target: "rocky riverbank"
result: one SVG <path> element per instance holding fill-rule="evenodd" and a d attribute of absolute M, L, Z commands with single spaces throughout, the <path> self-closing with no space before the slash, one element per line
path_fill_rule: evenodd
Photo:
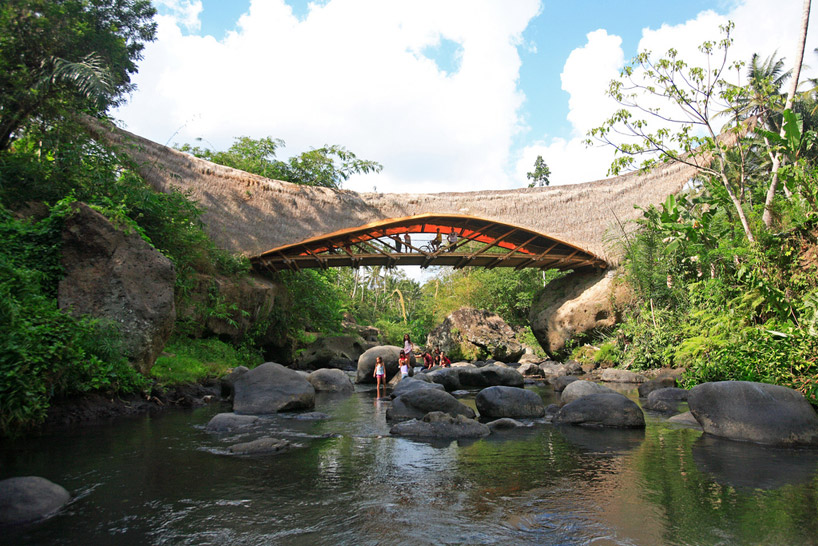
<path fill-rule="evenodd" d="M 215 379 L 211 379 L 201 384 L 193 383 L 177 385 L 166 389 L 154 388 L 150 395 L 135 394 L 124 396 L 110 396 L 103 393 L 94 392 L 62 399 L 54 399 L 41 430 L 46 431 L 70 427 L 105 423 L 118 418 L 139 416 L 148 414 L 152 415 L 176 408 L 193 408 L 220 401 L 220 381 Z"/>

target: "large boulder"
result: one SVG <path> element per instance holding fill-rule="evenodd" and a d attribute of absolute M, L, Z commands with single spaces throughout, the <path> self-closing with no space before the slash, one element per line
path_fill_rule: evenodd
<path fill-rule="evenodd" d="M 404 349 L 401 347 L 384 345 L 373 347 L 365 351 L 358 359 L 356 378 L 356 383 L 377 383 L 373 375 L 375 367 L 376 358 L 379 356 L 383 358 L 385 364 L 387 382 L 398 373 L 398 361 L 399 353 Z M 414 354 L 410 355 L 410 366 L 414 367 L 416 364 Z"/>
<path fill-rule="evenodd" d="M 650 380 L 639 385 L 638 389 L 639 397 L 642 398 L 647 398 L 652 391 L 665 388 L 675 388 L 677 382 L 675 377 L 669 374 L 665 374 Z"/>
<path fill-rule="evenodd" d="M 489 427 L 463 415 L 454 416 L 438 411 L 427 413 L 421 420 L 414 419 L 393 425 L 390 430 L 390 435 L 431 438 L 477 438 L 488 436 L 491 432 Z"/>
<path fill-rule="evenodd" d="M 45 518 L 52 515 L 65 505 L 70 499 L 70 495 L 66 489 L 44 478 L 35 476 L 11 477 L 0 482 L 0 526 L 23 524 Z"/>
<path fill-rule="evenodd" d="M 579 377 L 566 375 L 557 377 L 551 381 L 553 387 L 555 392 L 563 392 L 569 384 L 579 380 Z"/>
<path fill-rule="evenodd" d="M 568 383 L 562 391 L 560 400 L 563 405 L 567 404 L 585 396 L 593 394 L 604 393 L 615 393 L 615 391 L 605 386 L 585 380 L 580 380 Z"/>
<path fill-rule="evenodd" d="M 438 368 L 426 373 L 418 374 L 420 376 L 444 387 L 446 391 L 451 392 L 463 389 L 460 380 L 459 368 Z"/>
<path fill-rule="evenodd" d="M 462 387 L 484 388 L 494 386 L 523 387 L 525 382 L 523 376 L 515 369 L 509 367 L 492 364 L 480 368 L 472 367 L 463 367 L 457 368 L 459 380 Z"/>
<path fill-rule="evenodd" d="M 234 368 L 226 375 L 222 377 L 220 382 L 221 394 L 223 398 L 230 399 L 232 398 L 234 391 L 234 385 L 236 380 L 244 374 L 248 372 L 249 368 L 240 365 Z"/>
<path fill-rule="evenodd" d="M 748 441 L 763 444 L 785 446 L 818 446 L 818 415 L 799 391 L 776 385 L 741 381 L 724 381 L 697 385 L 689 392 L 688 403 L 691 412 L 706 433 L 735 440 Z"/>
<path fill-rule="evenodd" d="M 612 368 L 603 369 L 600 380 L 604 382 L 627 383 L 643 383 L 647 380 L 644 376 L 628 370 Z"/>
<path fill-rule="evenodd" d="M 73 213 L 65 219 L 62 235 L 61 264 L 65 273 L 58 285 L 58 306 L 74 314 L 93 316 L 116 326 L 121 335 L 124 352 L 131 365 L 143 373 L 148 373 L 172 332 L 176 317 L 174 301 L 175 272 L 172 262 L 140 237 L 138 233 L 117 228 L 102 215 L 81 202 L 72 205 Z"/>
<path fill-rule="evenodd" d="M 532 391 L 514 387 L 494 386 L 480 390 L 475 400 L 476 406 L 481 418 L 537 418 L 545 415 L 545 406 L 540 396 Z"/>
<path fill-rule="evenodd" d="M 447 413 L 453 416 L 462 415 L 469 418 L 475 418 L 475 412 L 471 409 L 446 392 L 434 389 L 418 389 L 404 394 L 394 399 L 391 408 L 387 409 L 386 416 L 387 420 L 398 421 L 413 419 L 420 419 L 429 412 L 440 411 Z"/>
<path fill-rule="evenodd" d="M 260 275 L 250 274 L 239 278 L 193 273 L 189 280 L 187 297 L 182 300 L 177 308 L 177 318 L 185 323 L 191 334 L 199 337 L 214 336 L 237 343 L 241 342 L 251 331 L 257 344 L 281 351 L 287 344 L 286 329 L 280 327 L 282 321 L 273 319 L 275 310 L 286 304 L 286 290 L 280 285 Z M 214 301 L 218 301 L 222 306 L 221 312 L 216 313 L 212 312 Z M 258 332 L 258 327 L 263 324 L 267 326 L 266 330 Z"/>
<path fill-rule="evenodd" d="M 391 397 L 394 398 L 415 390 L 422 389 L 432 389 L 441 391 L 445 391 L 444 385 L 418 379 L 408 377 L 400 380 L 391 393 Z"/>
<path fill-rule="evenodd" d="M 584 396 L 563 406 L 554 417 L 553 422 L 557 424 L 627 428 L 645 428 L 644 414 L 638 405 L 623 395 L 613 392 L 611 393 L 600 393 Z"/>
<path fill-rule="evenodd" d="M 354 335 L 345 335 L 341 336 L 324 336 L 320 337 L 303 351 L 296 360 L 294 367 L 306 370 L 314 370 L 322 368 L 336 368 L 345 364 L 352 366 L 357 363 L 361 355 L 369 348 L 367 343 L 361 337 Z"/>
<path fill-rule="evenodd" d="M 312 372 L 307 377 L 308 382 L 313 386 L 316 392 L 326 392 L 351 393 L 355 390 L 353 383 L 344 371 L 337 369 L 322 368 Z"/>
<path fill-rule="evenodd" d="M 541 290 L 534 299 L 529 316 L 532 331 L 543 348 L 550 354 L 560 353 L 564 350 L 566 342 L 572 338 L 596 331 L 609 329 L 620 320 L 619 311 L 622 302 L 627 302 L 630 298 L 630 293 L 625 283 L 616 282 L 613 272 L 578 272 L 552 281 Z"/>
<path fill-rule="evenodd" d="M 277 363 L 267 362 L 247 372 L 237 379 L 234 385 L 234 394 L 233 409 L 235 413 L 254 415 L 275 413 L 280 411 L 315 407 L 315 389 L 303 376 L 296 371 L 285 367 Z"/>
<path fill-rule="evenodd" d="M 517 368 L 518 372 L 525 377 L 544 377 L 544 373 L 538 364 L 533 362 L 523 363 Z"/>
<path fill-rule="evenodd" d="M 672 387 L 657 389 L 651 392 L 643 404 L 644 409 L 660 412 L 671 413 L 677 412 L 677 409 L 680 403 L 688 400 L 689 390 Z"/>
<path fill-rule="evenodd" d="M 471 360 L 488 357 L 504 362 L 515 362 L 525 353 L 525 347 L 517 341 L 514 330 L 497 315 L 487 311 L 464 307 L 453 312 L 437 327 L 428 336 L 426 346 L 431 347 L 439 346 L 445 353 L 458 355 Z"/>

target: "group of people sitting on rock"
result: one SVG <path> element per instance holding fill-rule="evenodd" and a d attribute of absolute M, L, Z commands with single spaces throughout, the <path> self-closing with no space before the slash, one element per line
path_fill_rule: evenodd
<path fill-rule="evenodd" d="M 449 367 L 452 361 L 442 352 L 439 346 L 436 346 L 431 354 L 427 349 L 422 355 L 424 363 L 424 369 L 430 369 L 435 366 Z M 405 356 L 407 360 L 409 360 L 414 351 L 414 346 L 410 339 L 410 335 L 408 333 L 404 335 L 404 347 L 400 354 Z"/>
<path fill-rule="evenodd" d="M 439 347 L 435 347 L 434 351 L 430 354 L 427 350 L 423 353 L 424 365 L 424 369 L 430 369 L 435 366 L 448 367 L 451 365 L 451 360 L 441 351 Z"/>
<path fill-rule="evenodd" d="M 409 372 L 411 365 L 411 359 L 415 349 L 409 334 L 404 334 L 404 347 L 399 351 L 398 363 L 401 379 L 409 376 Z M 431 354 L 427 349 L 422 355 L 424 365 L 424 369 L 430 369 L 436 366 L 447 367 L 451 366 L 451 361 L 437 345 Z M 380 396 L 381 385 L 383 385 L 384 395 L 386 391 L 386 370 L 385 363 L 382 357 L 378 356 L 373 374 L 376 379 L 377 391 Z"/>

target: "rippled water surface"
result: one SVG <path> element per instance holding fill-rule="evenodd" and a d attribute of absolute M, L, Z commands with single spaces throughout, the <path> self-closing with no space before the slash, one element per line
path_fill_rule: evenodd
<path fill-rule="evenodd" d="M 774 449 L 704 437 L 695 430 L 675 428 L 657 416 L 649 416 L 646 431 L 596 430 L 557 427 L 537 422 L 527 429 L 497 433 L 479 441 L 425 442 L 389 437 L 385 416 L 388 400 L 375 400 L 374 391 L 365 390 L 346 397 L 318 396 L 316 410 L 332 417 L 319 422 L 278 415 L 265 419 L 259 428 L 242 434 L 216 435 L 205 432 L 204 426 L 224 405 L 124 421 L 5 444 L 0 448 L 0 478 L 38 474 L 66 487 L 75 497 L 65 510 L 48 521 L 0 533 L 0 543 L 17 544 L 471 544 L 691 544 L 818 544 L 818 453 Z M 227 454 L 227 446 L 261 436 L 286 437 L 296 448 L 278 455 L 238 457 Z M 553 390 L 536 388 L 548 404 L 554 400 Z"/>

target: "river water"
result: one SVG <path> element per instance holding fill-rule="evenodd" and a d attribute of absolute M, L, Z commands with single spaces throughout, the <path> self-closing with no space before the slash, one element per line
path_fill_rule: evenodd
<path fill-rule="evenodd" d="M 675 427 L 659 416 L 648 414 L 645 431 L 594 430 L 537 423 L 526 429 L 498 433 L 477 441 L 424 442 L 389 436 L 385 415 L 389 399 L 376 400 L 374 391 L 365 388 L 348 397 L 318 395 L 315 410 L 330 415 L 330 420 L 303 420 L 280 414 L 263 420 L 262 429 L 242 434 L 216 435 L 205 432 L 204 424 L 225 405 L 129 420 L 4 443 L 0 449 L 0 478 L 23 475 L 41 475 L 69 489 L 75 498 L 55 517 L 34 525 L 1 531 L 0 544 L 170 544 L 213 545 L 434 544 L 654 545 L 755 544 L 818 544 L 818 452 L 767 448 L 709 438 L 692 429 Z M 238 457 L 227 454 L 227 446 L 263 435 L 289 438 L 296 446 L 290 452 L 268 456 Z M 556 398 L 550 387 L 532 387 L 549 403 Z M 473 396 L 463 401 L 473 407 Z M 635 390 L 626 393 L 636 401 Z"/>

